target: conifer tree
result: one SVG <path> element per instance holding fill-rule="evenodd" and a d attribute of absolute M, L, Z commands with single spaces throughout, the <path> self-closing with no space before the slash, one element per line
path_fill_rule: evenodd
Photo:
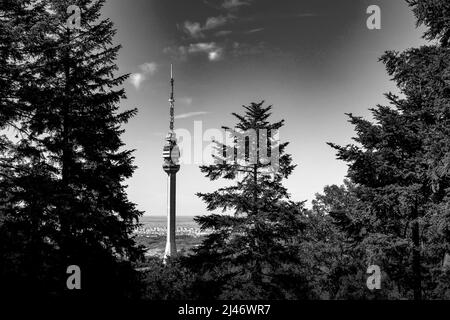
<path fill-rule="evenodd" d="M 77 293 L 83 295 L 128 295 L 135 275 L 130 262 L 141 257 L 142 250 L 136 246 L 132 234 L 141 213 L 127 198 L 125 181 L 134 171 L 132 151 L 125 149 L 121 137 L 123 124 L 136 114 L 136 109 L 120 112 L 118 104 L 126 95 L 120 87 L 128 75 L 115 75 L 117 68 L 115 60 L 120 47 L 113 45 L 114 27 L 109 19 L 99 19 L 104 1 L 83 0 L 75 1 L 44 0 L 26 3 L 27 10 L 37 10 L 31 18 L 23 23 L 34 32 L 35 40 L 26 48 L 29 78 L 21 82 L 16 98 L 23 106 L 17 128 L 26 135 L 20 135 L 12 154 L 16 174 L 11 184 L 9 204 L 5 212 L 5 222 L 2 226 L 2 252 L 7 273 L 4 277 L 15 280 L 17 291 L 50 294 L 68 293 L 66 285 L 67 269 L 71 264 L 81 267 L 82 290 Z M 70 14 L 66 11 L 70 5 L 77 5 L 82 13 L 80 28 L 74 28 L 66 22 Z"/>
<path fill-rule="evenodd" d="M 26 83 L 32 80 L 30 71 L 32 64 L 30 51 L 37 38 L 36 27 L 44 7 L 39 1 L 29 0 L 20 1 L 6 0 L 0 3 L 0 128 L 1 132 L 0 139 L 0 230 L 0 280 L 2 284 L 2 292 L 9 295 L 14 288 L 25 289 L 21 284 L 34 284 L 25 277 L 15 276 L 22 273 L 24 260 L 33 261 L 33 254 L 26 256 L 26 245 L 23 241 L 25 230 L 18 231 L 17 225 L 23 224 L 16 215 L 10 215 L 16 205 L 21 206 L 21 202 L 14 204 L 14 188 L 18 187 L 18 176 L 30 175 L 29 167 L 19 163 L 16 156 L 17 144 L 12 141 L 20 138 L 29 138 L 27 132 L 22 128 L 21 123 L 26 117 L 26 111 L 28 107 L 20 97 L 20 91 Z M 40 270 L 33 271 L 30 264 L 29 273 L 38 274 Z M 14 220 L 15 227 L 11 227 Z M 34 249 L 29 251 L 35 253 Z"/>
<path fill-rule="evenodd" d="M 449 127 L 450 120 L 448 74 L 450 64 L 448 46 L 450 25 L 448 18 L 450 7 L 449 1 L 408 0 L 420 24 L 427 26 L 425 37 L 429 40 L 434 40 L 433 44 L 400 52 L 388 51 L 380 58 L 403 95 L 386 94 L 391 106 L 379 106 L 372 110 L 375 123 L 349 114 L 350 122 L 355 125 L 357 133 L 355 140 L 358 144 L 342 147 L 332 144 L 338 151 L 338 157 L 349 163 L 348 177 L 360 187 L 359 203 L 343 212 L 335 214 L 336 221 L 353 242 L 353 252 L 360 252 L 363 265 L 378 264 L 382 269 L 385 277 L 384 284 L 396 292 L 396 297 L 420 299 L 448 296 L 448 285 L 449 273 L 442 269 L 442 259 L 449 248 L 449 234 L 448 195 L 450 184 L 448 166 L 450 152 Z"/>
<path fill-rule="evenodd" d="M 23 133 L 15 122 L 23 118 L 23 109 L 26 107 L 18 97 L 20 86 L 25 82 L 30 80 L 27 68 L 30 64 L 27 60 L 30 43 L 34 43 L 35 36 L 32 25 L 36 22 L 39 10 L 42 10 L 42 6 L 36 5 L 32 6 L 33 1 L 18 1 L 6 0 L 1 2 L 0 7 L 0 129 L 3 133 L 0 137 L 0 166 L 3 179 L 7 176 L 7 171 L 11 169 L 11 164 L 7 162 L 7 152 L 11 147 L 10 134 L 8 137 L 3 130 L 13 128 L 18 133 Z"/>
<path fill-rule="evenodd" d="M 299 253 L 299 236 L 304 227 L 303 214 L 303 204 L 291 201 L 288 193 L 281 180 L 288 177 L 294 169 L 291 156 L 285 153 L 288 143 L 276 143 L 275 134 L 284 124 L 284 120 L 273 123 L 269 122 L 272 106 L 264 107 L 262 102 L 244 106 L 245 112 L 242 116 L 233 112 L 238 121 L 234 129 L 223 127 L 234 137 L 230 144 L 217 142 L 215 164 L 202 166 L 201 170 L 209 179 L 214 180 L 221 178 L 236 182 L 231 186 L 222 188 L 212 193 L 199 193 L 198 195 L 207 205 L 209 211 L 223 210 L 223 214 L 212 214 L 196 218 L 202 229 L 213 230 L 200 247 L 196 249 L 191 261 L 200 275 L 197 291 L 205 298 L 237 299 L 304 298 L 309 295 L 308 279 L 303 269 L 303 262 Z M 275 148 L 279 148 L 279 166 L 269 161 L 266 156 L 270 157 L 278 152 Z M 246 138 L 249 132 L 254 132 L 253 138 Z M 262 149 L 270 150 L 266 155 Z"/>

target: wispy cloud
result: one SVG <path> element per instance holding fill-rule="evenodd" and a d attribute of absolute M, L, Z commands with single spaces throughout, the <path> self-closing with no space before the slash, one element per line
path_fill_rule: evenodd
<path fill-rule="evenodd" d="M 183 29 L 185 33 L 186 33 L 193 38 L 199 38 L 204 37 L 200 23 L 196 22 L 194 22 L 186 21 L 185 23 L 184 21 Z"/>
<path fill-rule="evenodd" d="M 267 42 L 261 41 L 257 43 L 240 42 L 234 41 L 236 42 L 223 42 L 219 44 L 215 42 L 204 42 L 194 43 L 184 46 L 164 48 L 165 53 L 170 55 L 172 59 L 176 59 L 182 61 L 187 61 L 191 56 L 200 55 L 205 55 L 209 61 L 214 62 L 222 60 L 226 57 L 231 58 L 239 58 L 245 56 L 253 56 L 262 55 L 276 57 L 281 58 L 279 57 L 289 56 L 289 52 L 284 52 L 280 48 L 269 45 Z"/>
<path fill-rule="evenodd" d="M 204 37 L 206 31 L 215 29 L 225 25 L 228 22 L 229 18 L 224 16 L 218 16 L 216 17 L 209 17 L 203 26 L 198 22 L 185 21 L 183 25 L 183 31 L 188 35 L 193 38 L 198 39 Z"/>
<path fill-rule="evenodd" d="M 228 9 L 234 9 L 243 6 L 249 5 L 252 2 L 249 0 L 225 0 L 222 5 L 223 8 Z"/>
<path fill-rule="evenodd" d="M 175 119 L 184 119 L 199 116 L 209 114 L 209 112 L 201 111 L 197 112 L 192 112 L 181 114 L 176 116 Z"/>
<path fill-rule="evenodd" d="M 229 30 L 223 30 L 221 31 L 217 31 L 219 32 L 215 33 L 215 36 L 220 37 L 226 36 L 231 34 L 233 32 Z"/>
<path fill-rule="evenodd" d="M 156 72 L 158 67 L 156 63 L 154 62 L 150 62 L 152 63 L 145 63 L 140 66 L 140 68 L 145 74 L 149 74 L 152 75 Z"/>
<path fill-rule="evenodd" d="M 175 56 L 181 60 L 186 60 L 189 55 L 202 54 L 206 54 L 208 60 L 213 62 L 223 59 L 224 53 L 224 48 L 220 46 L 214 42 L 200 42 L 198 43 L 193 43 L 186 46 L 180 46 L 176 48 L 171 47 L 164 49 L 164 52 Z"/>
<path fill-rule="evenodd" d="M 158 68 L 158 65 L 154 62 L 147 62 L 139 66 L 141 72 L 131 74 L 130 79 L 130 81 L 135 88 L 139 89 L 142 83 L 146 80 L 148 76 L 151 76 L 155 74 Z"/>
<path fill-rule="evenodd" d="M 209 42 L 211 43 L 201 43 L 191 44 L 188 49 L 187 49 L 189 53 L 206 53 L 210 61 L 217 61 L 222 59 L 223 57 L 223 48 L 219 46 L 214 42 Z"/>
<path fill-rule="evenodd" d="M 217 17 L 209 17 L 206 21 L 204 28 L 205 30 L 209 30 L 214 29 L 220 27 L 224 25 L 228 22 L 229 18 L 228 18 L 224 16 L 219 16 Z"/>
<path fill-rule="evenodd" d="M 256 29 L 252 29 L 245 32 L 246 34 L 250 34 L 260 32 L 266 29 L 264 28 L 254 28 Z"/>

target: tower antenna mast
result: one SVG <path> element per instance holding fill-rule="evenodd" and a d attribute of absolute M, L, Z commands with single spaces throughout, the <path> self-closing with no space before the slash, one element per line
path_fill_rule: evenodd
<path fill-rule="evenodd" d="M 171 63 L 171 78 L 170 82 L 171 86 L 171 92 L 169 100 L 170 106 L 170 130 L 173 131 L 174 129 L 174 105 L 175 101 L 174 94 L 174 85 L 173 70 L 173 66 Z"/>

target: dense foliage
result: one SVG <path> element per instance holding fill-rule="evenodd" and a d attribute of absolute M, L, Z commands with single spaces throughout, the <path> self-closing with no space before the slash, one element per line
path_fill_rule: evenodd
<path fill-rule="evenodd" d="M 336 222 L 344 233 L 352 252 L 357 255 L 357 259 L 367 265 L 378 264 L 386 274 L 385 284 L 390 290 L 385 293 L 387 298 L 403 298 L 426 299 L 449 297 L 449 274 L 442 265 L 445 254 L 449 252 L 450 223 L 448 209 L 450 186 L 448 166 L 450 151 L 450 113 L 448 77 L 450 58 L 448 44 L 450 3 L 446 1 L 422 1 L 410 0 L 410 4 L 420 23 L 429 28 L 425 35 L 433 44 L 400 52 L 387 51 L 381 59 L 402 95 L 386 94 L 391 106 L 378 106 L 372 110 L 375 123 L 349 114 L 350 121 L 356 128 L 356 144 L 343 147 L 330 144 L 338 150 L 338 157 L 349 164 L 348 177 L 358 186 L 357 203 L 333 215 Z"/>
<path fill-rule="evenodd" d="M 141 214 L 127 198 L 124 182 L 134 171 L 132 152 L 124 149 L 120 136 L 123 131 L 121 127 L 137 110 L 118 113 L 118 102 L 125 97 L 124 90 L 119 88 L 127 76 L 115 76 L 115 59 L 121 46 L 113 46 L 112 41 L 115 31 L 109 19 L 100 20 L 100 9 L 105 1 L 57 1 L 53 0 L 31 1 L 3 1 L 0 8 L 2 45 L 1 50 L 1 78 L 7 80 L 1 90 L 0 127 L 14 129 L 16 136 L 2 136 L 0 189 L 5 190 L 0 196 L 0 281 L 5 292 L 21 294 L 68 294 L 66 283 L 66 270 L 71 265 L 80 266 L 82 273 L 82 295 L 130 295 L 135 273 L 130 263 L 141 256 L 141 249 L 135 245 L 132 233 Z M 79 5 L 84 15 L 79 29 L 68 28 L 66 8 L 74 4 Z"/>

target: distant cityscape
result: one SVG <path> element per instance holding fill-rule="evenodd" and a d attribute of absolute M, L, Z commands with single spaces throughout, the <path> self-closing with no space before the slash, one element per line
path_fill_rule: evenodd
<path fill-rule="evenodd" d="M 140 221 L 141 226 L 140 226 L 135 230 L 135 234 L 139 236 L 149 237 L 154 236 L 165 236 L 167 232 L 167 217 L 163 216 L 143 216 Z M 212 231 L 208 230 L 201 230 L 200 226 L 194 221 L 193 217 L 189 217 L 183 216 L 181 217 L 177 217 L 177 223 L 176 232 L 177 236 L 184 236 L 201 237 L 207 235 Z"/>
<path fill-rule="evenodd" d="M 165 227 L 151 227 L 145 226 L 147 227 L 140 227 L 136 229 L 135 233 L 140 236 L 165 236 L 167 233 L 167 228 Z M 203 231 L 199 228 L 189 227 L 177 227 L 176 230 L 177 235 L 184 236 L 200 237 L 203 236 L 207 235 L 211 232 L 209 231 Z"/>

